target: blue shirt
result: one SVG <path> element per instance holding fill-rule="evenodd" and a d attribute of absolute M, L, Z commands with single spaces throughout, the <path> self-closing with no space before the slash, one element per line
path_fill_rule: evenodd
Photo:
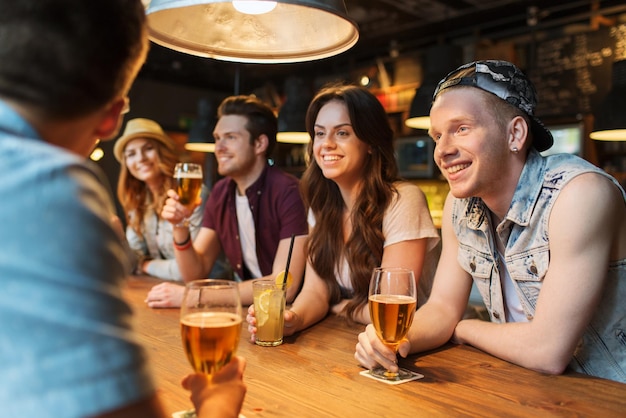
<path fill-rule="evenodd" d="M 505 302 L 501 285 L 501 272 L 497 260 L 499 256 L 495 242 L 494 229 L 505 246 L 503 258 L 525 315 L 529 321 L 533 319 L 537 302 L 550 262 L 550 245 L 548 229 L 551 211 L 562 189 L 574 178 L 583 173 L 594 172 L 608 177 L 620 190 L 626 201 L 626 195 L 617 181 L 601 170 L 581 158 L 563 153 L 543 158 L 534 148 L 529 155 L 516 189 L 508 212 L 500 225 L 492 226 L 488 208 L 480 198 L 454 199 L 452 221 L 459 244 L 458 259 L 460 266 L 471 275 L 485 303 L 492 322 L 505 323 Z M 601 299 L 570 364 L 572 370 L 626 383 L 626 260 L 618 260 L 607 266 L 606 280 Z"/>
<path fill-rule="evenodd" d="M 152 395 L 154 388 L 148 373 L 145 354 L 133 337 L 130 325 L 131 310 L 121 297 L 119 283 L 128 273 L 130 264 L 122 242 L 111 226 L 110 221 L 114 208 L 105 178 L 96 166 L 63 149 L 44 142 L 27 122 L 0 100 L 0 195 L 4 197 L 0 209 L 0 329 L 0 406 L 3 416 L 82 418 L 118 408 Z"/>

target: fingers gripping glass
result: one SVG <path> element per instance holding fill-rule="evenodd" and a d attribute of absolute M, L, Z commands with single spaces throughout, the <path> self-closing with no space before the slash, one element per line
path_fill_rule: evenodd
<path fill-rule="evenodd" d="M 401 268 L 375 268 L 372 274 L 369 290 L 368 302 L 371 320 L 378 336 L 388 347 L 396 351 L 399 344 L 406 336 L 411 325 L 417 305 L 417 291 L 413 271 Z M 401 369 L 397 372 L 392 372 L 380 367 L 370 371 L 371 374 L 386 380 L 400 380 L 409 377 L 404 375 L 408 372 Z"/>
<path fill-rule="evenodd" d="M 203 279 L 189 282 L 185 285 L 185 289 L 180 311 L 180 322 L 181 336 L 183 348 L 189 362 L 195 372 L 206 374 L 210 380 L 224 366 L 228 363 L 236 353 L 240 339 L 242 318 L 242 311 L 239 291 L 237 283 L 232 281 L 211 279 Z M 172 416 L 197 417 L 195 410 L 191 409 Z"/>
<path fill-rule="evenodd" d="M 187 208 L 191 212 L 194 208 L 201 193 L 203 178 L 202 168 L 201 165 L 192 163 L 179 163 L 175 166 L 173 178 L 175 178 L 177 187 L 177 193 L 179 197 L 179 202 Z M 180 223 L 175 226 L 185 227 L 189 226 L 189 218 L 187 217 Z"/>
<path fill-rule="evenodd" d="M 230 361 L 237 349 L 239 341 L 242 321 L 240 296 L 237 283 L 232 281 L 209 279 L 191 281 L 186 284 L 180 311 L 181 334 L 183 347 L 189 362 L 196 372 L 207 374 L 210 378 L 226 364 Z"/>

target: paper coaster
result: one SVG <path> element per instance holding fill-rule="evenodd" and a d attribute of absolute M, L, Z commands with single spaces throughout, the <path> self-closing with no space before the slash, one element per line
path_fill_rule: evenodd
<path fill-rule="evenodd" d="M 424 375 L 405 369 L 399 369 L 409 374 L 409 376 L 403 379 L 395 380 L 387 380 L 381 377 L 371 374 L 369 370 L 360 371 L 360 375 L 373 379 L 377 381 L 391 385 L 396 385 L 424 378 Z"/>

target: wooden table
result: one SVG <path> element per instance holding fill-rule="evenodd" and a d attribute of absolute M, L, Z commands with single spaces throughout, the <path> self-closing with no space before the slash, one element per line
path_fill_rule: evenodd
<path fill-rule="evenodd" d="M 626 416 L 626 384 L 575 374 L 556 376 L 545 375 L 519 367 L 493 357 L 471 347 L 451 345 L 401 361 L 402 366 L 424 374 L 424 379 L 393 386 L 358 375 L 362 370 L 353 357 L 357 336 L 363 327 L 350 328 L 341 319 L 331 315 L 319 324 L 292 337 L 277 347 L 261 347 L 250 343 L 245 321 L 243 322 L 238 354 L 248 359 L 244 378 L 248 389 L 242 413 L 246 418 L 265 417 L 352 417 L 490 416 L 509 417 L 552 416 L 611 417 Z M 158 281 L 148 278 L 130 278 L 122 292 L 134 311 L 134 325 L 141 342 L 147 349 L 161 399 L 167 413 L 192 408 L 188 393 L 180 385 L 180 379 L 191 371 L 180 342 L 178 309 L 151 309 L 143 302 L 147 291 Z"/>

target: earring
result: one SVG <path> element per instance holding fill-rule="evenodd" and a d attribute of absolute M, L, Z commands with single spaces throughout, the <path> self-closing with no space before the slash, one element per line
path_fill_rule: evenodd
<path fill-rule="evenodd" d="M 511 151 L 515 154 L 516 154 L 520 151 L 519 150 L 518 148 L 514 146 L 514 147 L 511 148 Z"/>

